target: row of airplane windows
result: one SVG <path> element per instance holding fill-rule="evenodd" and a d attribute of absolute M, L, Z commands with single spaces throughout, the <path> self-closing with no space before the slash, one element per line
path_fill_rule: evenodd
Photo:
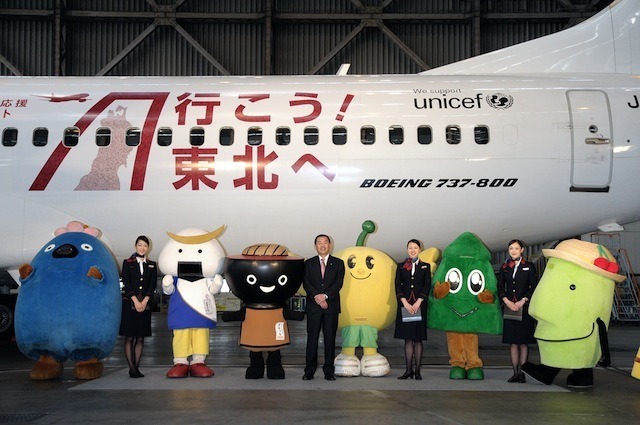
<path fill-rule="evenodd" d="M 159 146 L 171 146 L 174 137 L 172 127 L 159 127 L 156 134 L 156 141 Z M 73 147 L 78 145 L 80 134 L 80 130 L 76 127 L 69 127 L 64 130 L 62 141 L 64 146 Z M 416 139 L 419 144 L 428 145 L 433 142 L 433 131 L 431 127 L 426 125 L 419 125 L 416 131 Z M 403 126 L 389 126 L 388 131 L 388 143 L 395 145 L 402 144 L 405 140 L 405 132 Z M 100 147 L 106 147 L 111 144 L 112 130 L 107 127 L 101 127 L 96 130 L 95 137 L 95 144 Z M 462 134 L 460 126 L 450 125 L 445 128 L 445 139 L 448 144 L 456 145 L 462 141 Z M 41 147 L 47 145 L 49 140 L 49 130 L 43 127 L 39 127 L 33 130 L 32 142 L 33 146 Z M 365 145 L 373 145 L 376 141 L 376 130 L 374 126 L 361 126 L 360 131 L 360 142 Z M 8 147 L 15 146 L 18 142 L 18 128 L 8 127 L 3 130 L 2 137 L 2 145 Z M 219 143 L 223 146 L 230 146 L 234 144 L 236 134 L 233 127 L 222 127 L 219 131 Z M 189 142 L 191 146 L 202 146 L 205 142 L 205 129 L 201 127 L 192 127 L 189 133 Z M 283 146 L 291 144 L 291 128 L 282 126 L 275 129 L 275 143 Z M 473 136 L 476 144 L 483 145 L 489 143 L 489 127 L 482 125 L 474 126 Z M 261 127 L 249 127 L 247 134 L 247 144 L 254 146 L 261 145 L 263 141 L 263 131 Z M 319 141 L 319 128 L 314 126 L 304 127 L 303 138 L 305 145 L 316 145 Z M 141 129 L 137 127 L 127 128 L 125 135 L 125 144 L 134 147 L 139 145 L 141 140 Z M 337 145 L 345 145 L 347 141 L 347 128 L 343 126 L 335 126 L 332 130 L 332 144 Z"/>

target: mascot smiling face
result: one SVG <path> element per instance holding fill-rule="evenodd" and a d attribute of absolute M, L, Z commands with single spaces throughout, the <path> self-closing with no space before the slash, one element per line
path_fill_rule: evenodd
<path fill-rule="evenodd" d="M 443 258 L 434 276 L 433 296 L 429 299 L 428 322 L 430 328 L 456 332 L 500 334 L 502 330 L 502 321 L 497 296 L 497 280 L 490 261 L 491 254 L 477 236 L 470 232 L 466 232 L 461 235 L 443 251 Z"/>

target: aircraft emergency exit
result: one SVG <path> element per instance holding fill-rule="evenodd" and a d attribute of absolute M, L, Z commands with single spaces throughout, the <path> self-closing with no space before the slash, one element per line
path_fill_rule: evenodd
<path fill-rule="evenodd" d="M 276 242 L 303 256 L 312 255 L 314 235 L 325 232 L 333 237 L 337 249 L 353 245 L 365 219 L 373 220 L 379 228 L 368 244 L 401 259 L 408 239 L 419 238 L 428 246 L 444 247 L 464 231 L 474 232 L 492 249 L 503 248 L 508 240 L 516 237 L 531 243 L 548 241 L 640 220 L 640 78 L 639 1 L 618 1 L 584 23 L 552 35 L 418 75 L 271 76 L 267 77 L 14 77 L 0 78 L 0 236 L 0 268 L 12 270 L 31 259 L 55 229 L 75 219 L 102 230 L 104 239 L 120 261 L 131 254 L 136 235 L 145 234 L 151 237 L 156 255 L 167 240 L 167 233 L 194 226 L 210 230 L 227 225 L 219 240 L 230 255 L 255 242 Z"/>

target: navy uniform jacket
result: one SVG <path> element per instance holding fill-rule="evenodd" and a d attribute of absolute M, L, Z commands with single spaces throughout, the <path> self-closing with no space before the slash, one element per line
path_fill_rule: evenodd
<path fill-rule="evenodd" d="M 139 301 L 142 301 L 145 296 L 149 296 L 150 300 L 148 305 L 151 306 L 151 301 L 157 285 L 157 267 L 156 262 L 147 259 L 143 266 L 144 270 L 144 274 L 140 275 L 140 270 L 138 262 L 135 256 L 125 259 L 122 268 L 122 279 L 124 287 L 124 294 L 127 299 L 131 299 L 134 295 L 138 296 Z"/>
<path fill-rule="evenodd" d="M 413 304 L 418 298 L 422 298 L 421 309 L 425 313 L 429 294 L 431 287 L 431 280 L 430 265 L 419 260 L 416 264 L 414 275 L 411 275 L 411 271 L 404 268 L 404 262 L 398 263 L 395 282 L 396 296 L 401 307 L 403 305 L 399 300 L 403 297 L 410 301 L 412 291 L 415 299 L 411 300 L 409 304 Z"/>
<path fill-rule="evenodd" d="M 537 284 L 536 270 L 533 263 L 522 259 L 514 278 L 513 273 L 514 263 L 508 259 L 501 267 L 498 274 L 498 291 L 500 302 L 505 297 L 512 301 L 518 301 L 524 297 L 531 299 L 532 295 Z"/>

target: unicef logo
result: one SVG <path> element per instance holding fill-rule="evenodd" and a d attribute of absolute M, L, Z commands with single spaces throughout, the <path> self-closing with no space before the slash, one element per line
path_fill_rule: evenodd
<path fill-rule="evenodd" d="M 492 108 L 499 109 L 509 109 L 512 105 L 514 100 L 512 96 L 506 94 L 500 93 L 496 93 L 485 96 L 486 101 Z"/>

